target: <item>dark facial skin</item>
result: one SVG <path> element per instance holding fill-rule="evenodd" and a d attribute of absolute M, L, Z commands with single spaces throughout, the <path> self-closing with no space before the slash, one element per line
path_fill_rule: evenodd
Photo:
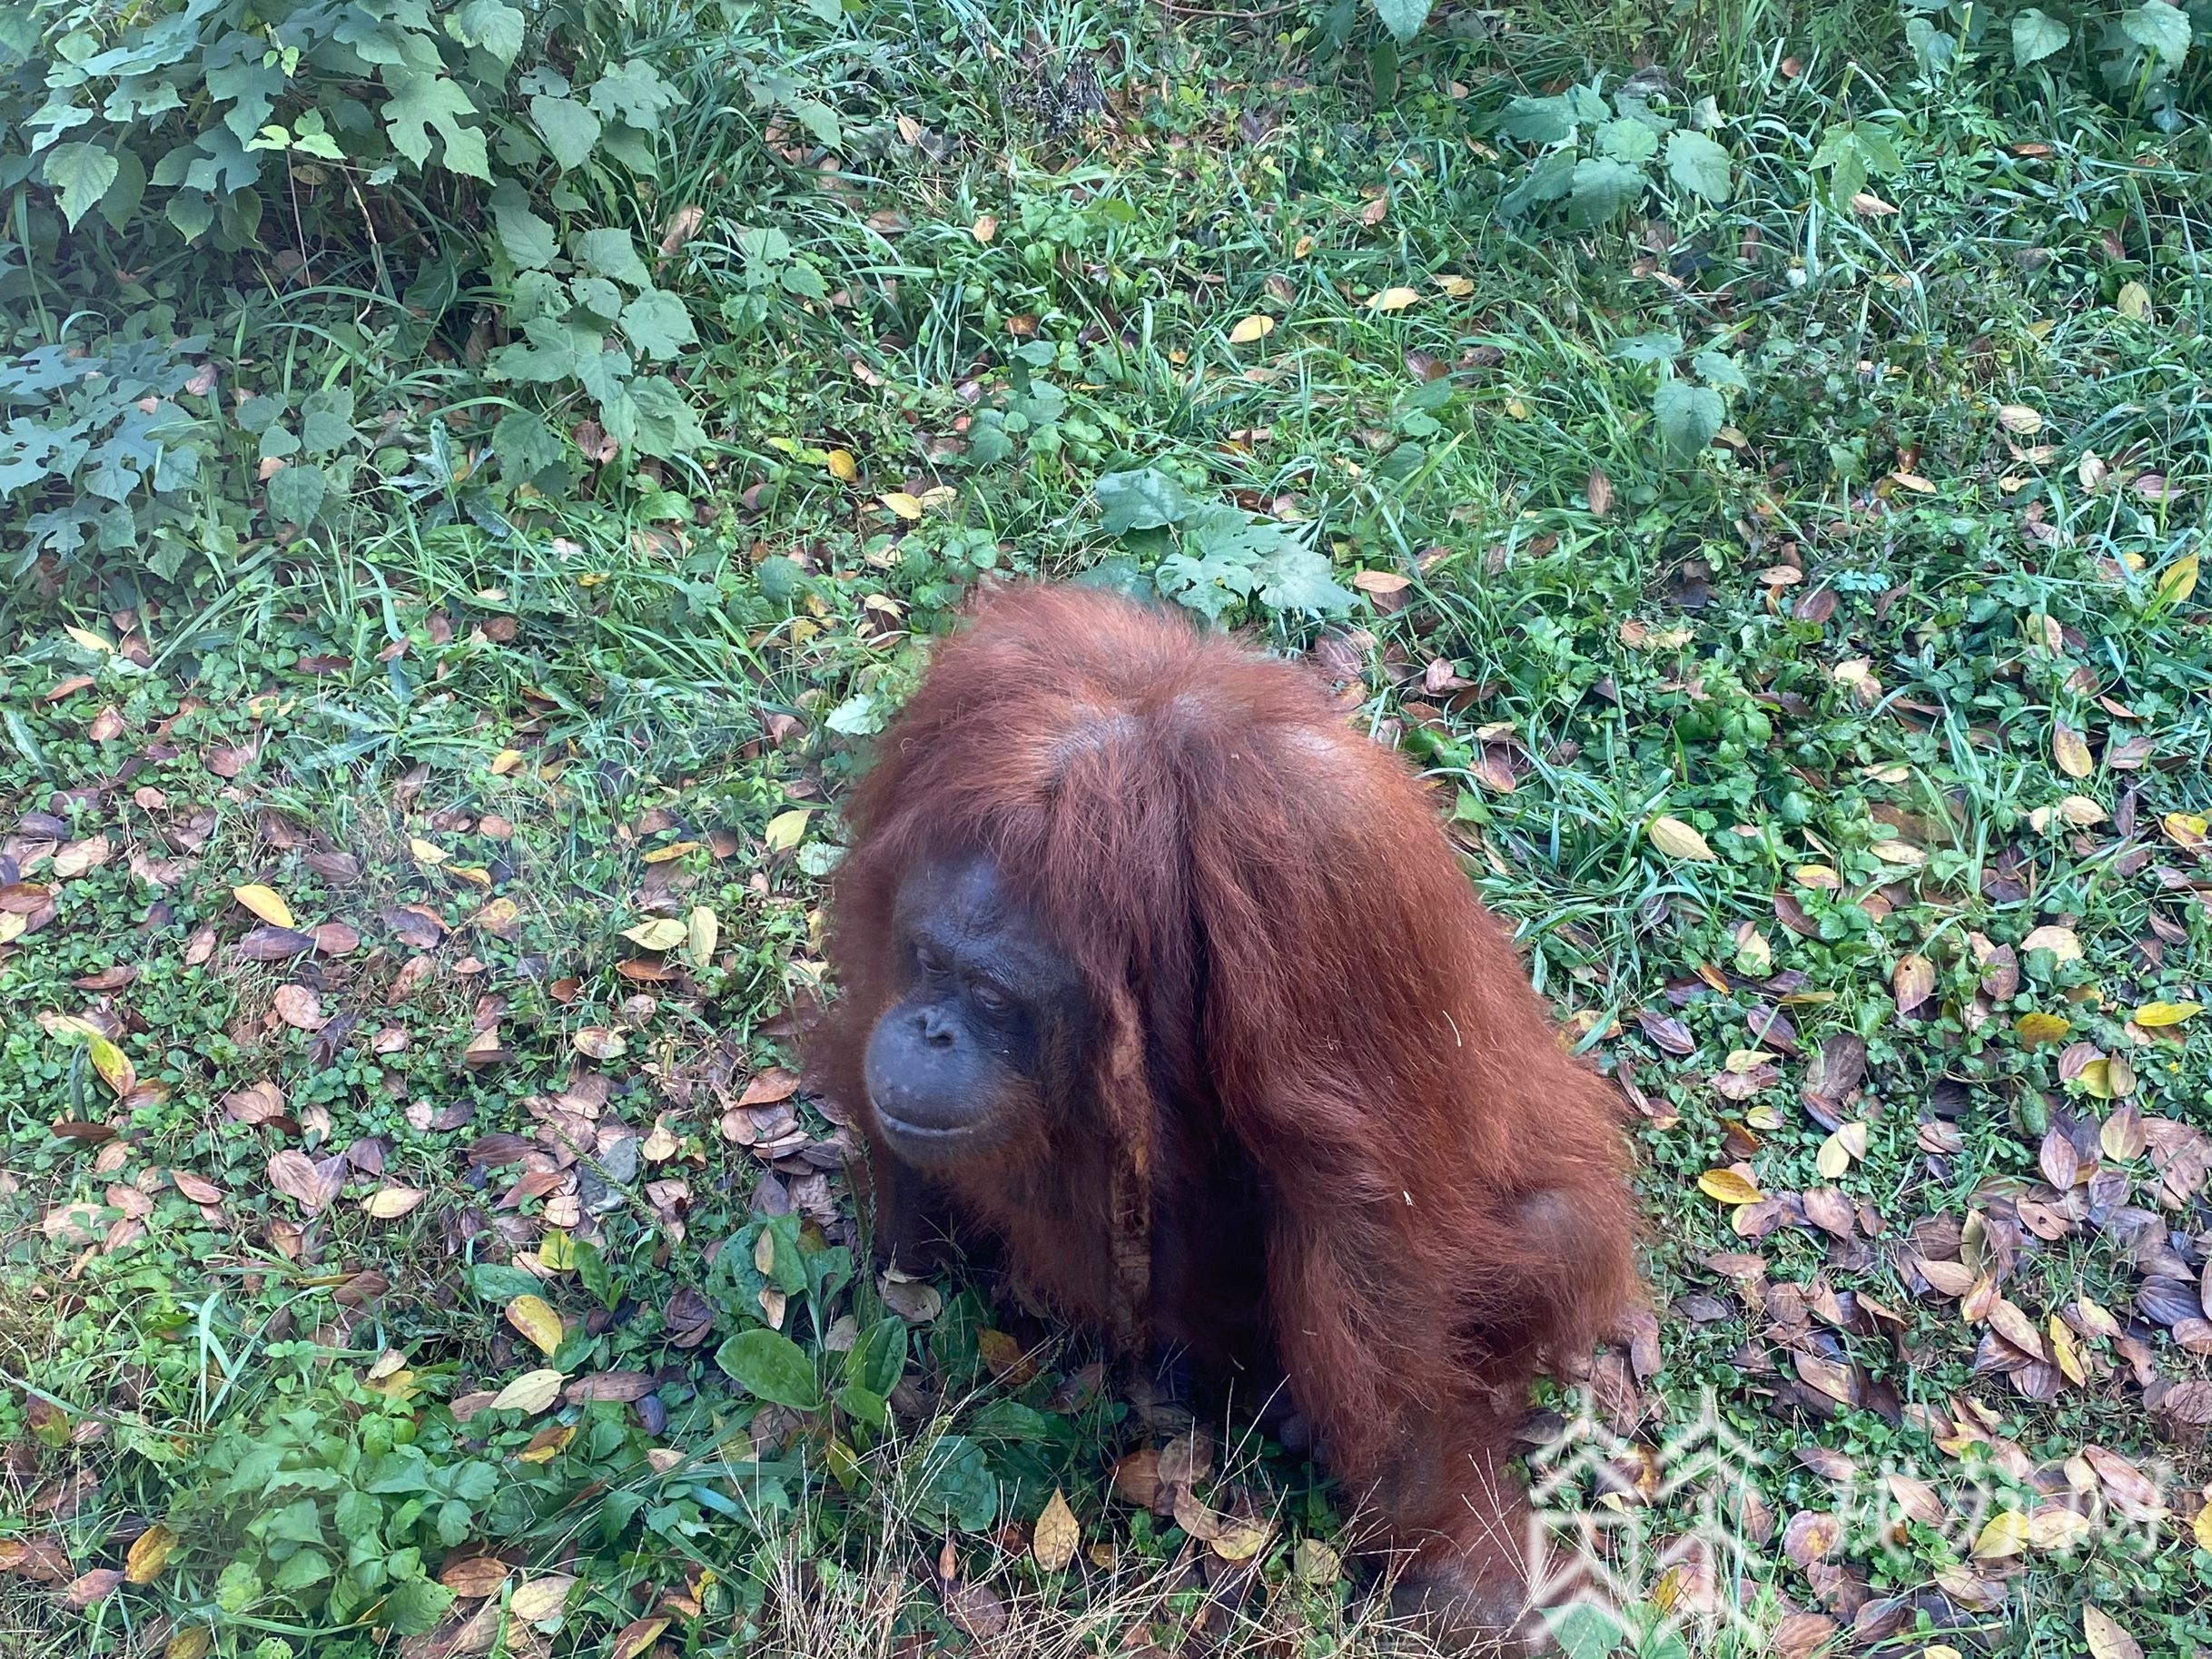
<path fill-rule="evenodd" d="M 894 951 L 904 976 L 904 995 L 880 1017 L 869 1038 L 864 1061 L 864 1081 L 879 1131 L 898 1159 L 920 1169 L 957 1164 L 993 1150 L 1042 1110 L 1048 1056 L 1076 1030 L 1082 1001 L 1081 981 L 1071 964 L 1003 887 L 988 859 L 974 857 L 919 866 L 905 877 L 895 903 Z"/>

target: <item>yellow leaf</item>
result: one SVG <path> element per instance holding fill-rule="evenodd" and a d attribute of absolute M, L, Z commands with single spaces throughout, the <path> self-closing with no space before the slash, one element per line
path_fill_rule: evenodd
<path fill-rule="evenodd" d="M 393 1220 L 404 1216 L 420 1204 L 428 1195 L 425 1191 L 394 1184 L 382 1187 L 361 1200 L 361 1209 L 375 1220 Z"/>
<path fill-rule="evenodd" d="M 1924 850 L 1905 842 L 1892 839 L 1873 843 L 1868 850 L 1882 862 L 1908 868 L 1919 868 L 1926 864 L 1927 854 Z"/>
<path fill-rule="evenodd" d="M 670 917 L 654 917 L 623 931 L 622 935 L 644 950 L 663 952 L 674 949 L 684 943 L 688 935 L 685 922 Z"/>
<path fill-rule="evenodd" d="M 2022 1015 L 2015 1022 L 2015 1031 L 2023 1042 L 2031 1047 L 2055 1042 L 2065 1036 L 2070 1029 L 2070 1022 L 2061 1017 L 2042 1012 L 2032 1012 Z"/>
<path fill-rule="evenodd" d="M 1275 319 L 1264 314 L 1252 314 L 1242 319 L 1232 327 L 1228 337 L 1231 343 L 1239 345 L 1256 342 L 1267 337 L 1276 326 Z"/>
<path fill-rule="evenodd" d="M 1298 1578 L 1308 1584 L 1332 1584 L 1340 1576 L 1342 1569 L 1341 1560 L 1335 1551 L 1317 1539 L 1300 1539 L 1293 1548 L 1292 1569 Z"/>
<path fill-rule="evenodd" d="M 108 1038 L 95 1033 L 87 1038 L 87 1052 L 94 1071 L 118 1098 L 129 1094 L 136 1083 L 134 1066 L 126 1055 Z"/>
<path fill-rule="evenodd" d="M 417 861 L 425 865 L 435 866 L 443 863 L 449 855 L 442 849 L 420 837 L 410 837 L 409 843 L 410 853 Z"/>
<path fill-rule="evenodd" d="M 994 239 L 1000 226 L 994 215 L 984 214 L 979 216 L 971 225 L 971 234 L 979 244 L 989 245 Z"/>
<path fill-rule="evenodd" d="M 563 1338 L 563 1326 L 559 1316 L 548 1303 L 534 1294 L 524 1293 L 508 1303 L 503 1312 L 509 1324 L 542 1352 L 550 1355 L 559 1347 Z"/>
<path fill-rule="evenodd" d="M 1032 1554 L 1038 1566 L 1046 1573 L 1057 1573 L 1065 1569 L 1073 1557 L 1080 1542 L 1080 1527 L 1061 1490 L 1056 1487 L 1034 1526 L 1032 1538 Z"/>
<path fill-rule="evenodd" d="M 1816 1157 L 1816 1167 L 1823 1179 L 1835 1180 L 1847 1171 L 1852 1162 L 1865 1157 L 1868 1142 L 1868 1126 L 1863 1121 L 1845 1123 L 1825 1139 Z"/>
<path fill-rule="evenodd" d="M 1932 494 L 1936 492 L 1936 486 L 1923 476 L 1905 470 L 1891 471 L 1889 477 L 1901 487 L 1915 493 Z"/>
<path fill-rule="evenodd" d="M 560 1612 L 577 1579 L 572 1575 L 554 1574 L 526 1581 L 516 1587 L 509 1600 L 509 1610 L 516 1619 L 528 1624 L 548 1620 Z"/>
<path fill-rule="evenodd" d="M 114 647 L 100 635 L 90 630 L 69 625 L 64 630 L 68 637 L 82 647 L 98 654 L 109 654 L 114 650 Z"/>
<path fill-rule="evenodd" d="M 1999 421 L 2007 430 L 2022 435 L 2031 435 L 2040 430 L 2044 423 L 2044 419 L 2040 412 L 2029 406 L 2015 404 L 1999 406 L 1997 412 Z"/>
<path fill-rule="evenodd" d="M 124 1568 L 124 1582 L 142 1585 L 151 1583 L 162 1571 L 179 1539 L 178 1535 L 163 1524 L 156 1522 L 133 1540 L 127 1553 Z"/>
<path fill-rule="evenodd" d="M 2085 1602 L 2082 1608 L 2085 1642 L 2092 1659 L 2142 1659 L 2143 1650 L 2133 1635 L 2094 1605 Z"/>
<path fill-rule="evenodd" d="M 519 1410 L 530 1416 L 547 1410 L 558 1397 L 565 1378 L 562 1372 L 550 1368 L 539 1368 L 524 1373 L 507 1385 L 489 1403 L 492 1408 Z"/>
<path fill-rule="evenodd" d="M 2189 598 L 2197 588 L 2200 568 L 2200 555 L 2191 553 L 2178 559 L 2160 572 L 2154 586 L 2155 597 L 2167 605 L 2179 604 Z"/>
<path fill-rule="evenodd" d="M 1998 1559 L 2023 1554 L 2028 1547 L 2029 1526 L 2027 1516 L 2016 1511 L 2005 1510 L 1995 1514 L 1983 1526 L 1970 1551 L 1975 1559 Z"/>
<path fill-rule="evenodd" d="M 1680 819 L 1668 815 L 1662 815 L 1654 819 L 1647 827 L 1647 837 L 1659 851 L 1670 857 L 1692 862 L 1713 862 L 1716 856 L 1700 832 Z"/>
<path fill-rule="evenodd" d="M 655 864 L 674 860 L 697 849 L 702 844 L 695 841 L 680 841 L 643 854 L 642 862 L 647 864 Z"/>
<path fill-rule="evenodd" d="M 232 888 L 234 900 L 262 921 L 274 926 L 290 929 L 296 926 L 293 913 L 282 897 L 266 885 L 249 884 Z"/>
<path fill-rule="evenodd" d="M 2202 1011 L 2200 1003 L 2154 1002 L 2138 1007 L 2130 1017 L 2136 1025 L 2152 1029 L 2174 1026 L 2185 1022 Z"/>
<path fill-rule="evenodd" d="M 2083 736 L 2063 722 L 2055 722 L 2052 734 L 2052 747 L 2055 761 L 2061 771 L 2071 777 L 2087 777 L 2094 769 L 2094 763 Z"/>
<path fill-rule="evenodd" d="M 2083 953 L 2078 936 L 2070 928 L 2050 924 L 2036 927 L 2022 940 L 2020 948 L 2023 953 L 2038 950 L 2049 950 L 2059 961 L 2081 960 Z"/>
<path fill-rule="evenodd" d="M 1698 1176 L 1697 1186 L 1708 1196 L 1725 1205 L 1739 1206 L 1760 1201 L 1764 1196 L 1754 1184 L 1732 1170 L 1715 1168 Z"/>
<path fill-rule="evenodd" d="M 212 1629 L 206 1624 L 191 1624 L 177 1629 L 169 1638 L 163 1650 L 163 1659 L 203 1659 L 212 1648 Z"/>
<path fill-rule="evenodd" d="M 2146 321 L 2149 319 L 2151 309 L 2150 296 L 2146 287 L 2138 281 L 2131 281 L 2124 283 L 2115 298 L 2115 308 L 2121 315 L 2134 321 Z"/>
<path fill-rule="evenodd" d="M 607 1651 L 607 1659 L 637 1659 L 648 1649 L 671 1623 L 667 1615 L 635 1619 L 615 1637 Z"/>
<path fill-rule="evenodd" d="M 796 846 L 803 836 L 812 814 L 809 809 L 790 809 L 774 816 L 766 826 L 764 836 L 765 845 L 769 852 L 787 851 Z"/>
<path fill-rule="evenodd" d="M 511 748 L 502 748 L 495 754 L 489 764 L 489 769 L 495 775 L 508 775 L 518 770 L 524 760 L 520 751 Z"/>
<path fill-rule="evenodd" d="M 841 482 L 851 482 L 857 478 L 857 462 L 848 450 L 839 448 L 830 449 L 825 456 L 825 465 L 831 475 Z"/>
<path fill-rule="evenodd" d="M 1379 311 L 1393 312 L 1404 310 L 1417 302 L 1420 296 L 1416 289 L 1403 286 L 1394 286 L 1386 289 L 1372 296 L 1368 302 L 1368 308 Z"/>
<path fill-rule="evenodd" d="M 1472 280 L 1463 275 L 1447 273 L 1432 276 L 1431 282 L 1448 297 L 1454 299 L 1466 299 L 1476 291 L 1476 285 Z"/>
<path fill-rule="evenodd" d="M 902 519 L 912 522 L 920 518 L 924 511 L 922 502 L 913 495 L 902 491 L 893 491 L 880 498 L 881 504 Z"/>
<path fill-rule="evenodd" d="M 2193 1520 L 2192 1530 L 2197 1547 L 2212 1554 L 2212 1503 L 2207 1503 L 2198 1512 Z"/>
<path fill-rule="evenodd" d="M 2048 1348 L 2054 1362 L 2062 1374 L 2078 1387 L 2086 1386 L 2088 1381 L 2087 1372 L 2081 1361 L 2070 1330 L 2058 1316 L 2052 1315 L 2048 1323 Z"/>
<path fill-rule="evenodd" d="M 550 1270 L 560 1271 L 573 1268 L 575 1261 L 575 1248 L 572 1237 L 565 1229 L 552 1228 L 546 1230 L 539 1241 L 538 1254 L 540 1263 Z"/>
<path fill-rule="evenodd" d="M 704 905 L 695 905 L 689 913 L 686 924 L 686 953 L 695 967 L 706 968 L 711 961 L 718 937 L 718 923 L 715 910 Z"/>

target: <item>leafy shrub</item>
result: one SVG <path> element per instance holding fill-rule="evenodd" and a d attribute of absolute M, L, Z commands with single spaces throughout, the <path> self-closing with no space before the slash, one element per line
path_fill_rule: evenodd
<path fill-rule="evenodd" d="M 1953 73 L 1964 54 L 1980 54 L 2000 66 L 2027 77 L 2030 86 L 2072 80 L 2170 131 L 2179 125 L 2187 100 L 2187 73 L 2194 67 L 2201 74 L 2201 43 L 2212 29 L 2212 5 L 2197 0 L 2180 5 L 2157 0 L 2127 6 L 2107 4 L 1990 6 L 1961 0 L 1904 0 L 1906 40 L 1923 75 L 1933 81 Z"/>
<path fill-rule="evenodd" d="M 180 564 L 189 546 L 183 533 L 190 517 L 189 496 L 209 442 L 205 426 L 174 401 L 196 371 L 190 358 L 206 343 L 197 339 L 164 343 L 143 340 L 116 343 L 103 352 L 74 353 L 61 345 L 42 346 L 0 366 L 0 504 L 5 504 L 9 538 L 0 548 L 13 578 L 22 578 L 44 553 L 66 561 L 84 551 L 134 552 L 159 566 Z"/>
<path fill-rule="evenodd" d="M 589 421 L 574 429 L 592 462 L 684 455 L 706 443 L 706 431 L 667 366 L 699 342 L 690 302 L 666 285 L 671 263 L 699 215 L 641 231 L 637 206 L 652 202 L 669 119 L 689 95 L 655 63 L 626 53 L 629 19 L 548 0 L 467 0 L 447 12 L 410 0 L 251 5 L 245 0 L 161 0 L 129 9 L 89 0 L 42 0 L 0 25 L 0 188 L 17 194 L 25 246 L 1 249 L 0 299 L 18 310 L 49 291 L 99 311 L 121 303 L 141 321 L 209 301 L 212 275 L 237 262 L 263 283 L 271 253 L 292 288 L 313 281 L 381 291 L 437 329 L 467 316 L 471 336 L 452 353 L 526 404 L 578 405 Z M 838 136 L 836 117 L 800 76 L 772 69 L 783 36 L 754 32 L 741 11 L 666 62 L 719 103 L 734 80 L 754 105 L 824 141 Z M 277 424 L 283 406 L 262 404 L 261 454 L 272 523 L 307 528 L 341 505 L 349 469 L 319 462 L 308 435 Z M 562 438 L 533 410 L 507 400 L 491 442 L 505 483 L 558 489 L 578 481 Z M 745 232 L 739 248 L 772 297 L 820 298 L 822 279 L 770 229 Z M 462 469 L 434 460 L 422 484 L 442 491 Z M 329 430 L 346 416 L 301 404 L 293 411 Z M 825 27 L 803 12 L 793 26 Z"/>

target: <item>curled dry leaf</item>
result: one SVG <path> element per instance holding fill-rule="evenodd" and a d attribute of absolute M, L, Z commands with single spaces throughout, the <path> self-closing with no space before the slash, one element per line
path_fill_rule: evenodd
<path fill-rule="evenodd" d="M 125 1579 L 122 1569 L 100 1568 L 87 1572 L 71 1582 L 64 1590 L 64 1598 L 70 1608 L 81 1610 L 112 1594 Z"/>
<path fill-rule="evenodd" d="M 601 1061 L 612 1061 L 627 1052 L 627 1042 L 620 1033 L 605 1027 L 588 1026 L 579 1029 L 572 1035 L 571 1043 L 577 1051 L 589 1058 Z"/>
<path fill-rule="evenodd" d="M 336 1195 L 343 1180 L 344 1164 L 342 1158 L 327 1159 L 319 1163 L 296 1149 L 283 1149 L 270 1156 L 266 1170 L 272 1184 L 298 1205 L 309 1217 L 319 1213 Z"/>
<path fill-rule="evenodd" d="M 278 1015 L 286 1024 L 307 1032 L 320 1032 L 329 1022 L 322 1011 L 320 994 L 306 986 L 288 983 L 277 988 L 272 997 L 272 1004 Z"/>
<path fill-rule="evenodd" d="M 1936 986 L 1935 966 L 1924 956 L 1917 953 L 1909 953 L 1900 957 L 1892 971 L 1893 995 L 1899 1013 L 1911 1013 L 1928 1002 L 1933 996 Z"/>

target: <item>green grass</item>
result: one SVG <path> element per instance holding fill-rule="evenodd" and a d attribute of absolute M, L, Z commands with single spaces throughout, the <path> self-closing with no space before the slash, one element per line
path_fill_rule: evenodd
<path fill-rule="evenodd" d="M 838 173 L 730 80 L 770 25 L 671 5 L 606 26 L 675 84 L 652 195 L 593 169 L 563 223 L 624 225 L 651 247 L 680 207 L 700 212 L 657 273 L 699 335 L 675 365 L 710 440 L 681 459 L 567 466 L 560 489 L 518 488 L 489 445 L 499 415 L 527 405 L 580 444 L 588 400 L 482 378 L 511 271 L 442 308 L 409 291 L 407 243 L 333 214 L 305 282 L 252 258 L 150 258 L 125 293 L 74 274 L 131 251 L 95 225 L 3 293 L 13 348 L 203 332 L 211 383 L 174 393 L 204 449 L 166 557 L 45 558 L 0 600 L 0 1646 L 15 1654 L 323 1654 L 615 1652 L 626 1629 L 676 1654 L 1191 1650 L 1368 1654 L 1414 1642 L 1373 1623 L 1356 1572 L 1299 1545 L 1338 1535 L 1319 1475 L 1229 1420 L 1202 1496 L 1273 1525 L 1249 1572 L 1113 1489 L 1116 1459 L 1155 1441 L 1089 1349 L 962 1278 L 886 1286 L 857 1261 L 836 1127 L 780 1077 L 822 975 L 814 911 L 840 848 L 838 796 L 972 585 L 1012 576 L 1167 581 L 1221 501 L 1296 535 L 1358 597 L 1340 619 L 1239 599 L 1225 619 L 1357 685 L 1358 720 L 1410 753 L 1567 1030 L 1634 1099 L 1654 1325 L 1541 1402 L 1549 1427 L 1595 1408 L 1620 1486 L 1605 1510 L 1664 1541 L 1695 1526 L 1698 1492 L 1664 1480 L 1704 1407 L 1759 1457 L 1739 1584 L 1647 1574 L 1634 1651 L 2131 1652 L 2183 1659 L 2212 1643 L 2210 1328 L 2202 1138 L 2212 1134 L 2212 1013 L 2157 1026 L 2137 1010 L 2212 1002 L 2212 617 L 2193 580 L 2212 479 L 2200 44 L 2168 131 L 2073 55 L 2015 73 L 1996 25 L 1980 57 L 1931 83 L 1881 5 L 1451 13 L 1400 53 L 1296 10 L 1239 28 L 1144 6 L 859 8 L 833 30 L 784 19 L 788 65 L 844 122 Z M 1511 100 L 1598 85 L 1633 84 L 1678 116 L 1706 97 L 1733 177 L 1717 203 L 1669 176 L 1604 224 L 1498 212 L 1531 160 L 1498 135 Z M 350 492 L 315 528 L 272 525 L 237 396 L 351 392 Z M 242 959 L 247 883 L 359 937 L 271 963 Z M 1096 482 L 1150 467 L 1191 499 L 1180 528 L 1108 533 Z M 1812 163 L 1845 122 L 1879 128 L 1898 157 L 1852 212 Z M 1716 442 L 1673 450 L 1654 413 L 1665 380 L 1722 393 Z M 1058 1488 L 1081 1529 L 1072 1566 L 1042 1571 L 1028 1533 Z M 648 1399 L 484 1402 L 540 1369 Z M 1032 89 L 1092 62 L 1104 102 L 1061 124 Z M 820 298 L 757 279 L 765 228 L 822 277 Z M 157 1523 L 179 1539 L 146 1584 L 101 1581 Z M 436 235 L 483 241 L 462 200 L 407 204 Z M 511 1308 L 527 1290 L 561 1320 L 546 1354 Z M 1843 1506 L 1842 1538 L 1821 1556 L 1802 1518 Z"/>

